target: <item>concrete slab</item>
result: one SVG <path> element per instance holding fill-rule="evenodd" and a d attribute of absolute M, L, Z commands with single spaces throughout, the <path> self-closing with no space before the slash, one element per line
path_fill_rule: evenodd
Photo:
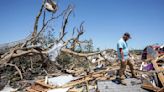
<path fill-rule="evenodd" d="M 127 86 L 121 85 L 123 84 L 118 84 L 112 81 L 99 81 L 97 82 L 98 88 L 99 91 L 102 92 L 150 92 L 141 88 L 141 81 L 133 78 L 128 78 L 130 79 L 125 79 L 125 81 L 127 84 Z"/>

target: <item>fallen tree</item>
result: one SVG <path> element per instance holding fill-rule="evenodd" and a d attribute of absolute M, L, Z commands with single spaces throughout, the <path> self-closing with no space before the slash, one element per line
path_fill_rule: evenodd
<path fill-rule="evenodd" d="M 60 15 L 55 16 L 57 10 L 57 6 L 56 3 L 51 2 L 50 4 L 48 1 L 53 1 L 51 0 L 43 0 L 41 7 L 37 16 L 36 17 L 34 24 L 34 29 L 32 33 L 28 36 L 25 39 L 9 43 L 1 44 L 0 47 L 0 66 L 1 72 L 5 71 L 4 69 L 10 68 L 8 69 L 11 70 L 15 69 L 18 72 L 11 72 L 15 74 L 12 75 L 19 75 L 19 79 L 17 80 L 22 80 L 26 77 L 27 70 L 29 71 L 33 71 L 34 63 L 37 64 L 38 62 L 36 61 L 42 61 L 39 63 L 41 66 L 41 67 L 45 65 L 45 63 L 48 63 L 50 54 L 49 56 L 51 50 L 56 53 L 58 54 L 52 57 L 55 58 L 60 54 L 60 52 L 66 53 L 77 56 L 84 57 L 87 59 L 88 56 L 96 55 L 97 54 L 101 54 L 100 52 L 92 53 L 80 53 L 75 51 L 76 46 L 80 46 L 82 42 L 83 43 L 87 43 L 87 41 L 81 41 L 79 40 L 80 36 L 82 36 L 84 32 L 83 21 L 81 24 L 79 29 L 75 29 L 73 30 L 73 34 L 74 34 L 76 30 L 77 34 L 75 37 L 71 37 L 70 39 L 64 39 L 67 33 L 66 30 L 67 25 L 69 21 L 69 18 L 72 12 L 74 7 L 71 5 L 68 6 L 67 9 L 66 9 L 59 14 Z M 45 38 L 43 36 L 45 31 L 46 33 L 50 23 L 54 22 L 55 20 L 59 18 L 59 17 L 63 17 L 63 21 L 62 23 L 61 30 L 56 32 L 60 33 L 59 37 L 54 37 L 56 38 L 45 46 L 44 43 Z M 25 66 L 23 66 L 20 62 L 22 58 L 27 60 L 22 61 L 25 63 Z M 51 9 L 55 9 L 53 11 L 49 10 L 46 10 L 52 5 Z M 52 16 L 46 16 L 47 13 L 52 13 Z M 45 7 L 45 3 L 46 4 L 49 3 L 48 5 L 50 5 L 49 7 Z M 63 44 L 59 47 L 61 48 L 55 47 L 59 44 Z M 42 25 L 39 25 L 39 21 L 40 23 L 42 20 Z M 28 62 L 24 62 L 25 61 L 30 61 L 30 63 Z M 3 73 L 1 73 L 1 76 L 3 76 Z M 34 59 L 34 56 L 38 56 L 36 57 Z M 7 77 L 7 79 L 9 79 L 10 80 L 11 79 Z M 37 27 L 40 26 L 40 29 Z M 28 57 L 29 59 L 25 58 Z M 0 78 L 3 79 L 4 77 Z M 39 68 L 39 69 L 43 70 L 40 68 Z"/>

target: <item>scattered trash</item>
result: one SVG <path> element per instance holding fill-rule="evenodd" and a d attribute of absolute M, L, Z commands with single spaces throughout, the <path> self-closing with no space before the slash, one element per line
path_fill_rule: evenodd
<path fill-rule="evenodd" d="M 154 65 L 150 63 L 148 64 L 144 62 L 142 62 L 140 69 L 141 70 L 145 71 L 149 71 L 154 69 L 153 66 Z"/>

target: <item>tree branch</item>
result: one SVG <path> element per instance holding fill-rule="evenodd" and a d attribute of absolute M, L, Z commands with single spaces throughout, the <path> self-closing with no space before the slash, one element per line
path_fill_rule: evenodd
<path fill-rule="evenodd" d="M 32 34 L 32 37 L 35 37 L 37 33 L 38 25 L 39 19 L 42 13 L 44 6 L 44 5 L 46 1 L 47 0 L 43 0 L 43 2 L 39 12 L 36 18 L 34 25 L 34 30 Z"/>
<path fill-rule="evenodd" d="M 70 5 L 69 4 L 67 11 L 68 12 L 65 12 L 63 19 L 63 21 L 61 31 L 60 33 L 59 42 L 62 40 L 63 40 L 63 38 L 66 34 L 65 30 L 66 28 L 67 22 L 68 24 L 68 19 L 73 10 L 73 7 Z"/>

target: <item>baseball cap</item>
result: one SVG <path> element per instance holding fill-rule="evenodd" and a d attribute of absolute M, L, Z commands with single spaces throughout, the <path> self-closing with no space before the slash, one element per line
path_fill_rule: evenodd
<path fill-rule="evenodd" d="M 126 36 L 130 38 L 131 39 L 130 33 L 126 32 L 125 34 L 124 32 L 124 36 Z"/>

